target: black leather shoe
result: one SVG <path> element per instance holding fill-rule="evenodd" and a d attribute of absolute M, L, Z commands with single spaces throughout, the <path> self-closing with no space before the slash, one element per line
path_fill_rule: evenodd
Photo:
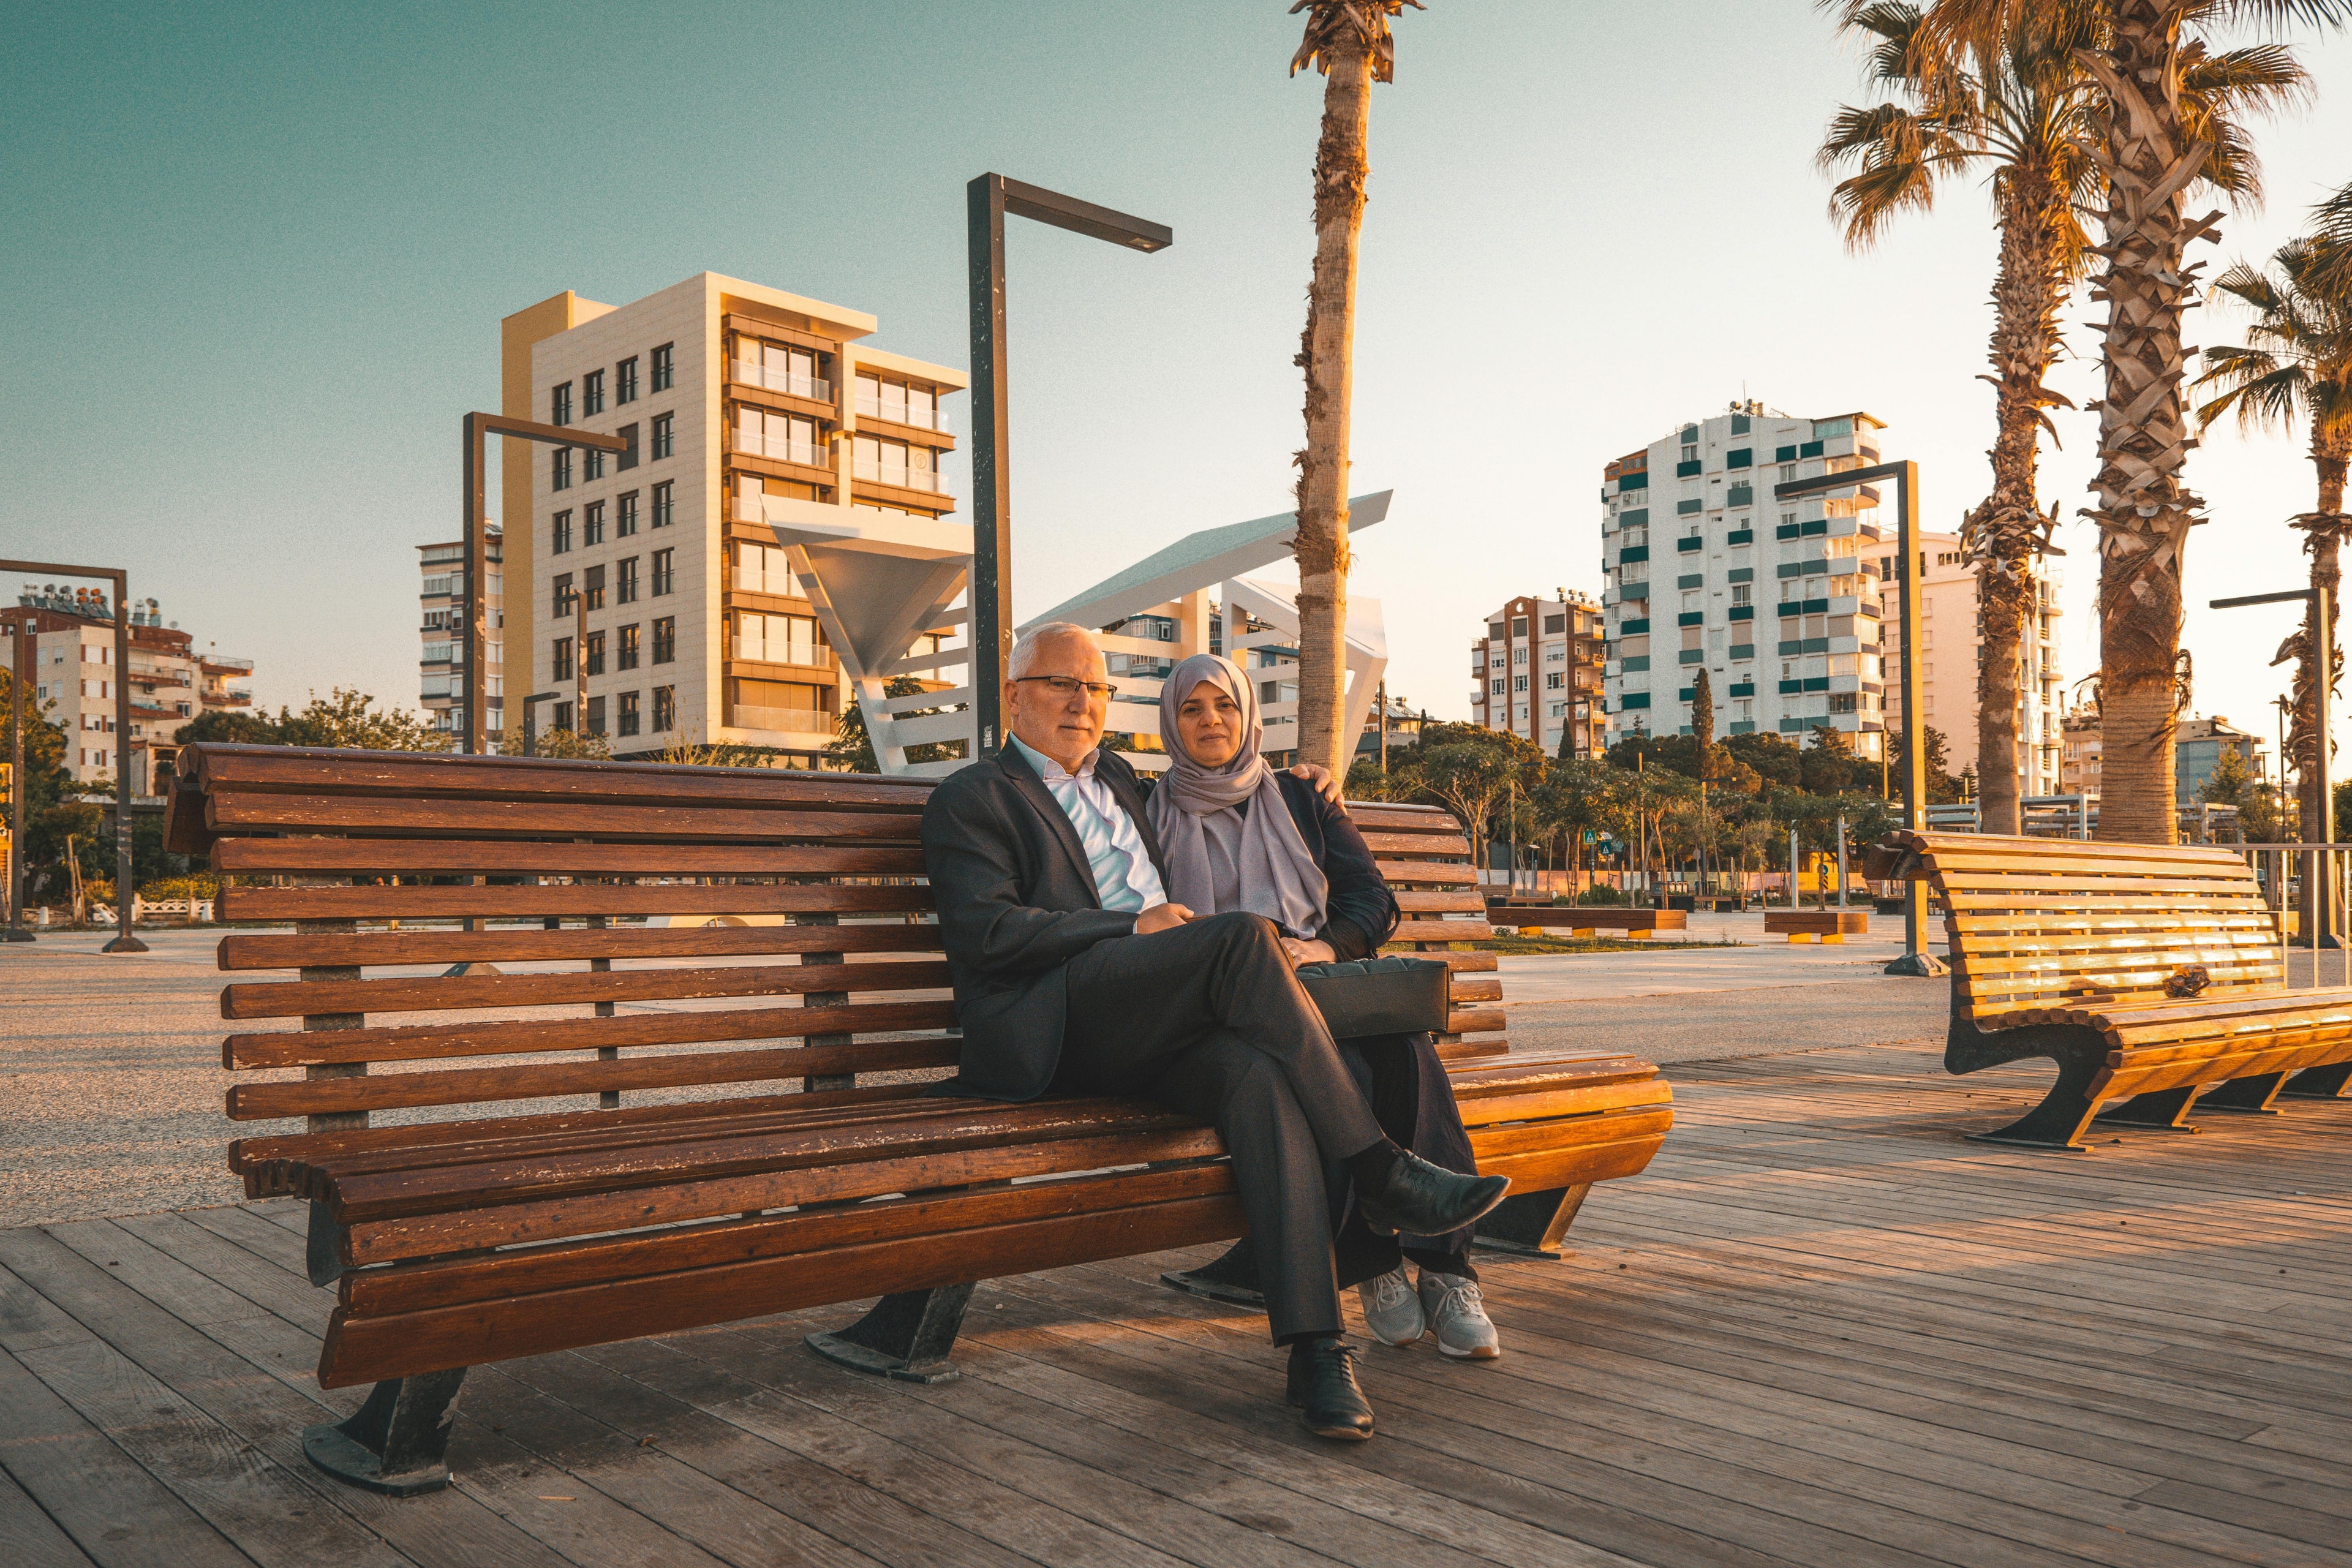
<path fill-rule="evenodd" d="M 1287 1395 L 1289 1405 L 1300 1408 L 1305 1425 L 1318 1436 L 1350 1441 L 1367 1440 L 1373 1432 L 1373 1413 L 1357 1384 L 1354 1372 L 1355 1349 L 1339 1337 L 1329 1337 L 1294 1343 L 1289 1361 Z"/>
<path fill-rule="evenodd" d="M 1402 1151 L 1378 1192 L 1358 1187 L 1357 1205 L 1369 1229 L 1382 1235 L 1443 1236 L 1472 1222 L 1499 1205 L 1510 1186 L 1508 1177 L 1464 1175 L 1444 1169 L 1407 1151 Z"/>

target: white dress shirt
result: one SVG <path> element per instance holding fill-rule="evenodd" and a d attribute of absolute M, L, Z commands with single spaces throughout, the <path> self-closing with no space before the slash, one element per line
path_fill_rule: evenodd
<path fill-rule="evenodd" d="M 1137 912 L 1167 902 L 1165 891 L 1137 825 L 1108 784 L 1096 775 L 1099 749 L 1087 752 L 1075 774 L 1013 735 L 1007 737 L 1036 772 L 1076 829 L 1097 889 L 1100 908 L 1118 912 Z"/>

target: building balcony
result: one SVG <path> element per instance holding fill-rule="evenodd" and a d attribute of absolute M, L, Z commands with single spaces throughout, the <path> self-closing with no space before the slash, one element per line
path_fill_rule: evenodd
<path fill-rule="evenodd" d="M 823 441 L 814 443 L 793 441 L 783 437 L 745 437 L 739 433 L 732 437 L 729 450 L 831 472 L 833 464 L 830 444 Z"/>
<path fill-rule="evenodd" d="M 936 405 L 929 410 L 895 405 L 886 406 L 880 398 L 859 395 L 856 400 L 856 413 L 860 419 L 876 419 L 913 428 L 944 433 L 947 429 L 943 408 Z"/>
<path fill-rule="evenodd" d="M 854 479 L 858 481 L 925 493 L 945 494 L 941 476 L 937 469 L 920 469 L 886 463 L 861 461 L 854 464 Z"/>
<path fill-rule="evenodd" d="M 824 378 L 794 374 L 739 360 L 731 363 L 730 379 L 738 384 L 759 387 L 785 395 L 830 404 L 834 399 L 833 384 Z"/>
<path fill-rule="evenodd" d="M 776 644 L 738 637 L 730 638 L 729 652 L 730 658 L 816 669 L 835 669 L 838 668 L 837 655 L 829 646 L 795 642 Z"/>
<path fill-rule="evenodd" d="M 796 735 L 833 737 L 836 731 L 836 716 L 821 710 L 785 709 L 738 705 L 732 710 L 731 721 L 736 728 Z"/>
<path fill-rule="evenodd" d="M 208 673 L 236 674 L 252 674 L 255 662 L 249 658 L 240 658 L 206 656 L 200 661 L 202 668 Z"/>
<path fill-rule="evenodd" d="M 253 700 L 249 690 L 232 690 L 208 691 L 202 694 L 202 702 L 208 707 L 249 707 Z"/>

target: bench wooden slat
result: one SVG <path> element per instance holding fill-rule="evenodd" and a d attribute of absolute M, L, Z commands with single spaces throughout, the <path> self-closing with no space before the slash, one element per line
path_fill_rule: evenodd
<path fill-rule="evenodd" d="M 595 973 L 471 975 L 451 978 L 395 978 L 231 984 L 222 991 L 221 1016 L 232 1019 L 544 1005 L 800 994 L 806 992 L 940 991 L 950 984 L 946 962 L 887 960 L 855 963 L 643 969 Z"/>
<path fill-rule="evenodd" d="M 849 1047 L 793 1047 L 762 1050 L 681 1052 L 601 1060 L 479 1068 L 446 1068 L 352 1078 L 236 1085 L 227 1092 L 226 1115 L 239 1121 L 530 1100 L 631 1089 L 716 1086 L 847 1072 L 952 1067 L 958 1059 L 959 1045 L 952 1039 L 920 1039 L 898 1042 L 864 1042 Z M 950 1004 L 923 1004 L 930 1028 L 953 1022 Z"/>
<path fill-rule="evenodd" d="M 219 894 L 223 920 L 260 921 L 276 921 L 618 916 L 682 916 L 713 918 L 738 915 L 813 912 L 928 911 L 933 904 L 928 886 L 771 885 L 767 884 L 646 885 L 590 884 L 316 888 L 226 887 Z"/>
<path fill-rule="evenodd" d="M 902 813 L 858 813 L 802 809 L 728 809 L 685 805 L 665 806 L 520 801 L 449 801 L 435 798 L 224 795 L 215 792 L 207 795 L 207 822 L 213 831 L 429 835 L 440 837 L 502 835 L 578 836 L 656 841 L 673 838 L 765 843 L 796 840 L 918 842 L 920 816 Z"/>
<path fill-rule="evenodd" d="M 1402 910 L 1410 914 L 1445 913 L 1483 913 L 1486 906 L 1475 889 L 1419 891 L 1409 889 L 1395 890 L 1393 894 Z"/>
<path fill-rule="evenodd" d="M 444 799 L 499 802 L 523 799 L 584 804 L 726 804 L 753 810 L 814 801 L 832 810 L 920 811 L 933 786 L 930 782 L 862 774 L 620 763 L 563 767 L 524 759 L 298 748 L 208 744 L 203 752 L 183 752 L 182 776 L 193 778 L 202 792 L 429 795 Z"/>
<path fill-rule="evenodd" d="M 797 1037 L 811 1033 L 898 1032 L 944 1027 L 952 1023 L 952 1009 L 944 1002 L 868 1002 L 835 1006 L 688 1009 L 555 1020 L 490 1018 L 453 1023 L 244 1034 L 228 1037 L 224 1045 L 224 1066 L 234 1068 L 415 1061 L 481 1056 L 719 1043 L 736 1040 Z"/>
<path fill-rule="evenodd" d="M 1369 832 L 1362 836 L 1375 857 L 1408 854 L 1466 857 L 1470 852 L 1469 841 L 1457 832 L 1450 836 Z"/>
<path fill-rule="evenodd" d="M 922 876 L 926 866 L 919 847 L 872 847 L 822 845 L 726 845 L 520 841 L 311 837 L 219 839 L 210 853 L 215 871 L 248 874 L 356 872 L 401 876 L 479 874 L 647 876 L 811 874 Z"/>
<path fill-rule="evenodd" d="M 467 931 L 454 930 L 299 934 L 233 934 L 221 939 L 217 966 L 226 971 L 282 970 L 305 966 L 368 967 L 469 962 L 527 962 L 765 956 L 803 952 L 936 952 L 940 939 L 936 925 L 876 921 L 838 925 L 572 928 L 556 931 L 515 927 Z"/>
<path fill-rule="evenodd" d="M 1475 884 L 1476 874 L 1474 868 L 1465 864 L 1444 861 L 1412 861 L 1392 859 L 1376 859 L 1376 867 L 1391 886 L 1399 889 L 1417 887 L 1465 887 Z"/>

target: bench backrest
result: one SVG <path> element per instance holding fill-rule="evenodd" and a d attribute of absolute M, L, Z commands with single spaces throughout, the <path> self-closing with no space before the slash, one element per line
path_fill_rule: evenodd
<path fill-rule="evenodd" d="M 2088 999 L 2116 1004 L 2168 1000 L 2167 983 L 2183 967 L 2201 965 L 2210 980 L 2208 1000 L 2284 984 L 2280 928 L 2246 859 L 2225 847 L 2157 846 L 1958 834 L 1897 832 L 1893 841 L 1916 854 L 1945 902 L 1957 1005 L 1987 1028 L 2021 1021 L 2035 1009 Z"/>
<path fill-rule="evenodd" d="M 218 962 L 228 972 L 297 970 L 299 978 L 226 985 L 223 1016 L 272 1023 L 226 1039 L 224 1067 L 272 1076 L 229 1090 L 227 1114 L 240 1122 L 305 1117 L 303 1132 L 237 1141 L 231 1158 L 258 1195 L 284 1162 L 421 1137 L 415 1127 L 371 1127 L 372 1118 L 432 1121 L 448 1142 L 541 1131 L 708 1115 L 809 1106 L 795 1089 L 851 1100 L 909 1096 L 956 1061 L 952 1013 L 918 835 L 930 782 L 827 773 L 195 744 L 181 752 L 167 816 L 167 841 L 177 853 L 206 855 L 225 879 L 218 911 L 225 921 L 294 921 L 292 931 L 226 936 Z M 1373 804 L 1357 815 L 1410 911 L 1400 939 L 1433 943 L 1441 915 L 1477 906 L 1457 826 L 1444 812 Z M 1464 1005 L 1455 1032 L 1500 1027 L 1498 1009 Z M 1486 926 L 1448 920 L 1446 936 L 1483 934 Z M 482 929 L 415 929 L 413 922 L 455 920 Z"/>

